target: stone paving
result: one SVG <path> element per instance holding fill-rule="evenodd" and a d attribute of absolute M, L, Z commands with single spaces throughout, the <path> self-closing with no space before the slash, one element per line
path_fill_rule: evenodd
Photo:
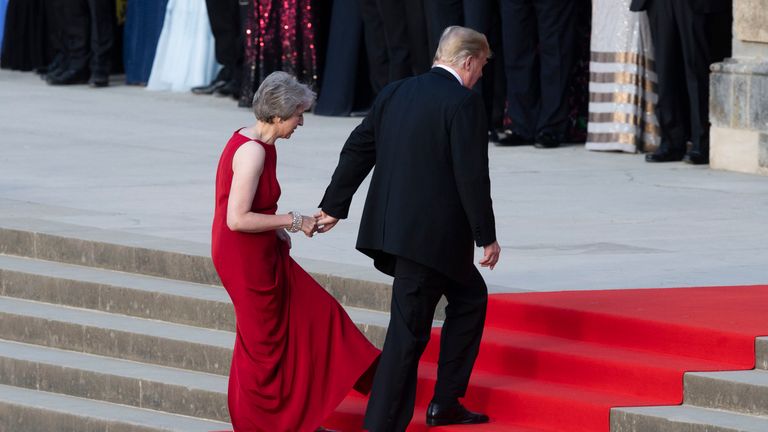
<path fill-rule="evenodd" d="M 681 164 L 646 164 L 640 155 L 587 152 L 580 144 L 549 150 L 527 147 L 505 148 L 490 147 L 491 175 L 498 236 L 503 249 L 501 261 L 494 271 L 481 270 L 494 292 L 539 291 L 754 284 L 768 284 L 768 178 Z M 85 86 L 49 87 L 33 73 L 0 71 L 0 226 L 29 221 L 71 224 L 196 244 L 207 249 L 213 201 L 214 175 L 219 152 L 233 131 L 254 121 L 251 113 L 227 99 L 161 92 L 117 84 L 105 89 L 91 89 Z M 278 142 L 278 173 L 282 188 L 281 209 L 313 213 L 329 180 L 345 138 L 361 119 L 309 116 L 291 140 Z M 365 192 L 365 184 L 356 196 L 350 216 L 329 233 L 310 239 L 294 237 L 293 256 L 326 264 L 329 268 L 361 268 L 360 276 L 380 279 L 367 258 L 353 249 Z"/>

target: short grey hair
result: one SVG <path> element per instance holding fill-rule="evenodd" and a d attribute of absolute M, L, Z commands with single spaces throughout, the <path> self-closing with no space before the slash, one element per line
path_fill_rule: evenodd
<path fill-rule="evenodd" d="M 439 62 L 451 65 L 459 65 L 469 57 L 479 57 L 483 55 L 490 57 L 492 54 L 485 35 L 469 28 L 458 26 L 450 26 L 445 29 L 441 36 L 437 50 L 434 58 L 434 62 Z"/>
<path fill-rule="evenodd" d="M 309 109 L 315 101 L 316 95 L 307 85 L 300 82 L 293 75 L 280 71 L 272 73 L 264 79 L 254 95 L 252 105 L 253 111 L 257 119 L 264 122 L 272 123 L 276 117 L 284 120 L 290 118 L 300 109 Z"/>

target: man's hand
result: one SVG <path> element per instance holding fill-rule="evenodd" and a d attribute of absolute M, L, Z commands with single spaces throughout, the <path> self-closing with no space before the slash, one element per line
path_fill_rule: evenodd
<path fill-rule="evenodd" d="M 327 214 L 322 210 L 317 213 L 313 216 L 317 219 L 317 232 L 324 233 L 330 230 L 338 223 L 339 219 L 336 218 Z"/>
<path fill-rule="evenodd" d="M 484 246 L 484 257 L 478 263 L 483 267 L 488 267 L 493 270 L 498 261 L 501 249 L 497 241 L 496 241 L 491 244 Z"/>

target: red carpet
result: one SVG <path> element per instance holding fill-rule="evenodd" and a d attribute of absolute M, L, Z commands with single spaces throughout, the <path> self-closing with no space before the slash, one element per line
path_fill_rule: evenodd
<path fill-rule="evenodd" d="M 469 408 L 486 412 L 493 418 L 489 425 L 431 428 L 433 432 L 464 431 L 550 432 L 609 431 L 610 407 L 681 404 L 683 372 L 747 369 L 755 367 L 755 337 L 768 335 L 768 285 L 696 288 L 508 294 L 490 295 L 486 327 L 480 352 L 465 403 Z M 439 344 L 439 328 L 435 330 L 421 363 L 416 412 L 409 431 L 426 431 L 424 414 L 436 377 L 436 362 Z M 351 394 L 325 423 L 326 427 L 348 432 L 360 431 L 366 400 Z"/>

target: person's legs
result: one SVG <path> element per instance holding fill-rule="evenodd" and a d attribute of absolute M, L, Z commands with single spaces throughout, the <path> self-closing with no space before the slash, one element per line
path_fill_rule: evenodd
<path fill-rule="evenodd" d="M 405 4 L 403 0 L 377 0 L 378 9 L 382 20 L 389 61 L 389 71 L 388 82 L 396 81 L 413 75 L 413 70 L 409 45 L 407 24 L 404 18 L 405 10 Z"/>
<path fill-rule="evenodd" d="M 688 95 L 690 120 L 690 140 L 693 145 L 684 160 L 689 163 L 704 164 L 709 162 L 709 78 L 710 72 L 709 68 L 712 63 L 723 59 L 725 55 L 722 49 L 718 47 L 718 39 L 729 38 L 730 19 L 728 13 L 698 13 L 694 11 L 690 4 L 673 2 L 673 6 L 678 23 Z"/>
<path fill-rule="evenodd" d="M 364 425 L 369 432 L 377 432 L 404 431 L 412 418 L 415 402 L 418 362 L 429 340 L 434 312 L 441 295 L 440 290 L 432 282 L 435 272 L 424 266 L 403 258 L 398 258 L 392 292 L 391 317 L 380 361 L 374 379 L 371 395 L 366 412 Z"/>
<path fill-rule="evenodd" d="M 91 31 L 90 44 L 91 58 L 90 62 L 91 76 L 89 83 L 94 86 L 102 87 L 107 85 L 111 66 L 111 51 L 114 41 L 114 36 L 116 21 L 114 0 L 88 0 L 90 16 L 90 25 Z"/>
<path fill-rule="evenodd" d="M 62 0 L 62 10 L 66 14 L 62 20 L 63 25 L 62 32 L 64 36 L 63 47 L 66 58 L 66 68 L 59 74 L 47 77 L 47 82 L 52 85 L 60 85 L 81 84 L 87 82 L 89 75 L 89 64 L 91 53 L 89 48 L 90 30 L 90 20 L 87 0 Z"/>
<path fill-rule="evenodd" d="M 536 35 L 536 24 L 533 6 L 529 0 L 501 0 L 502 37 L 507 85 L 508 114 L 512 122 L 511 130 L 523 140 L 532 140 L 536 131 L 536 118 L 535 114 L 538 110 L 539 104 L 538 60 L 536 50 L 537 39 L 531 35 Z"/>
<path fill-rule="evenodd" d="M 481 275 L 475 270 L 468 283 L 459 283 L 446 279 L 444 283 L 445 289 L 444 293 L 448 301 L 446 309 L 446 317 L 442 328 L 437 380 L 434 393 L 434 401 L 443 404 L 457 403 L 459 398 L 464 397 L 475 361 L 478 354 L 484 326 L 487 306 L 487 287 Z"/>
<path fill-rule="evenodd" d="M 541 106 L 536 124 L 536 134 L 542 138 L 554 140 L 551 144 L 559 143 L 564 137 L 567 124 L 568 108 L 566 97 L 568 85 L 575 59 L 576 23 L 576 2 L 572 0 L 534 0 L 538 27 L 540 59 L 540 82 Z M 547 146 L 543 140 L 541 144 Z"/>
<path fill-rule="evenodd" d="M 377 4 L 376 0 L 360 0 L 360 10 L 364 26 L 364 35 L 366 51 L 367 52 L 371 85 L 376 95 L 389 82 L 389 58 L 386 46 L 386 40 L 384 35 L 383 22 Z"/>
<path fill-rule="evenodd" d="M 464 1 L 460 0 L 424 0 L 425 14 L 427 18 L 427 25 L 429 49 L 430 53 L 434 55 L 436 51 L 440 38 L 445 28 L 455 25 L 464 25 L 464 10 L 463 5 Z M 482 1 L 480 0 L 468 0 L 471 1 Z"/>
<path fill-rule="evenodd" d="M 648 162 L 660 162 L 681 160 L 685 152 L 688 131 L 686 85 L 684 76 L 681 43 L 678 30 L 678 23 L 675 16 L 673 6 L 673 2 L 653 1 L 647 11 L 655 50 L 655 62 L 658 86 L 658 100 L 656 104 L 656 113 L 660 124 L 662 137 L 659 147 L 654 154 L 645 155 Z"/>

